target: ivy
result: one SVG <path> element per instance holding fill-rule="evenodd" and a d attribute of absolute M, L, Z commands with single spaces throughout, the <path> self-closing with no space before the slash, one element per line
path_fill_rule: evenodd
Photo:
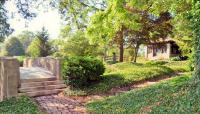
<path fill-rule="evenodd" d="M 194 78 L 194 82 L 195 84 L 199 83 L 200 79 L 200 1 L 198 0 L 194 0 L 193 3 L 193 9 L 192 9 L 190 18 L 193 29 L 194 37 L 194 43 L 195 55 L 194 53 L 195 61 L 195 69 Z"/>

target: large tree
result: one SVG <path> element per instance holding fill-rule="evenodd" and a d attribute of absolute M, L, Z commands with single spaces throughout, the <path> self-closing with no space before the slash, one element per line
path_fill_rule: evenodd
<path fill-rule="evenodd" d="M 33 32 L 27 31 L 23 31 L 22 33 L 17 36 L 17 37 L 22 44 L 23 46 L 24 51 L 25 49 L 25 53 L 27 53 L 27 51 L 28 47 L 33 40 L 35 36 Z"/>
<path fill-rule="evenodd" d="M 135 54 L 137 55 L 137 51 L 139 47 L 140 44 L 149 42 L 151 40 L 160 39 L 160 37 L 165 38 L 170 31 L 171 31 L 172 27 L 169 22 L 171 18 L 170 14 L 167 10 L 159 12 L 158 13 L 157 15 L 152 12 L 153 3 L 154 4 L 158 3 L 157 2 L 151 1 L 142 1 L 132 0 L 128 1 L 124 0 L 113 0 L 109 1 L 107 9 L 104 11 L 100 11 L 95 14 L 92 18 L 91 22 L 87 30 L 88 36 L 93 39 L 109 39 L 118 45 L 119 49 L 119 61 L 123 63 L 124 46 L 126 43 L 128 35 L 131 43 L 135 46 L 136 52 Z"/>
<path fill-rule="evenodd" d="M 11 17 L 8 17 L 8 9 L 5 9 L 8 7 L 5 7 L 5 3 L 8 2 L 14 2 L 17 8 L 16 12 L 13 13 L 18 13 L 25 19 L 30 20 L 37 16 L 37 8 L 38 10 L 39 6 L 43 6 L 42 7 L 44 6 L 48 8 L 48 6 L 54 6 L 50 4 L 54 4 L 58 2 L 57 0 L 56 2 L 53 0 L 49 1 L 37 0 L 13 0 L 15 1 L 7 0 L 0 0 L 0 42 L 1 42 L 14 31 L 10 26 L 9 22 L 8 24 L 8 19 Z"/>
<path fill-rule="evenodd" d="M 47 30 L 43 27 L 41 31 L 38 32 L 35 36 L 36 36 L 35 38 L 31 43 L 28 48 L 28 53 L 30 56 L 39 57 L 45 57 L 50 55 L 52 50 L 51 51 L 51 47 L 49 41 L 49 35 Z"/>
<path fill-rule="evenodd" d="M 21 56 L 25 54 L 23 47 L 23 46 L 19 40 L 19 39 L 15 37 L 11 37 L 11 38 L 5 41 L 5 47 L 4 45 L 5 55 L 10 56 Z"/>
<path fill-rule="evenodd" d="M 39 47 L 41 51 L 39 52 L 41 52 L 41 56 L 44 57 L 50 55 L 51 51 L 51 47 L 49 43 L 49 35 L 47 30 L 43 27 L 42 30 L 43 31 L 41 31 L 36 34 L 36 38 L 40 41 Z"/>
<path fill-rule="evenodd" d="M 11 34 L 13 30 L 11 28 L 8 22 L 7 10 L 6 10 L 4 5 L 5 1 L 0 1 L 0 42 L 4 41 L 4 38 L 10 34 Z"/>
<path fill-rule="evenodd" d="M 132 30 L 128 31 L 128 35 L 127 40 L 130 47 L 133 47 L 134 51 L 133 63 L 137 61 L 138 51 L 141 44 L 145 44 L 147 45 L 152 42 L 156 42 L 161 40 L 165 40 L 169 35 L 171 32 L 172 34 L 172 26 L 170 23 L 171 18 L 172 18 L 169 12 L 160 13 L 158 17 L 154 16 L 149 12 L 145 11 L 143 11 L 143 13 L 141 15 L 141 19 L 138 20 L 138 21 L 141 25 L 141 29 L 137 31 Z"/>

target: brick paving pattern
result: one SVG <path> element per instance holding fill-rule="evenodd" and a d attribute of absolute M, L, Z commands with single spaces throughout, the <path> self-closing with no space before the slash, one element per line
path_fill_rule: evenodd
<path fill-rule="evenodd" d="M 48 113 L 51 114 L 88 114 L 85 109 L 83 104 L 79 101 L 71 99 L 66 97 L 55 95 L 48 95 L 50 96 L 45 96 L 35 97 L 35 99 L 38 103 L 42 109 L 43 110 Z"/>

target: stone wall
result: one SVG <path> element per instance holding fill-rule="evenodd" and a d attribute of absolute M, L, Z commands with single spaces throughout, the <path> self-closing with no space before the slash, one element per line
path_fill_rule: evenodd
<path fill-rule="evenodd" d="M 0 101 L 1 101 L 7 98 L 13 97 L 18 95 L 18 88 L 20 84 L 20 80 L 19 63 L 16 59 L 7 57 L 0 57 Z"/>
<path fill-rule="evenodd" d="M 42 57 L 38 58 L 27 58 L 24 62 L 23 67 L 39 67 L 44 68 L 48 70 L 53 73 L 53 75 L 57 77 L 57 79 L 60 79 L 61 78 L 61 74 L 60 61 L 61 60 L 50 57 Z"/>

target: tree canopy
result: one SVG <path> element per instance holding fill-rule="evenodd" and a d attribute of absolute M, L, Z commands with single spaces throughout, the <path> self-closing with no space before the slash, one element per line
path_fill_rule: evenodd
<path fill-rule="evenodd" d="M 19 39 L 15 37 L 11 37 L 10 39 L 6 40 L 4 49 L 5 53 L 5 55 L 10 56 L 21 56 L 25 54 L 23 47 L 23 46 L 19 40 Z"/>
<path fill-rule="evenodd" d="M 96 11 L 103 10 L 105 9 L 106 5 L 106 0 L 97 0 L 99 1 L 93 0 L 63 0 L 59 2 L 59 9 L 62 15 L 64 20 L 66 20 L 66 25 L 70 26 L 71 28 L 71 30 L 82 30 L 86 28 L 89 20 L 89 15 L 90 15 Z"/>
<path fill-rule="evenodd" d="M 169 9 L 163 10 L 163 8 L 160 12 L 156 11 L 160 8 L 158 7 L 157 9 L 157 2 L 159 1 L 139 1 L 133 0 L 129 1 L 123 0 L 125 1 L 119 0 L 112 0 L 108 2 L 108 6 L 105 11 L 100 11 L 95 14 L 92 18 L 88 28 L 87 29 L 87 33 L 91 40 L 95 42 L 96 41 L 100 42 L 104 41 L 112 41 L 118 45 L 120 52 L 120 60 L 118 61 L 123 61 L 123 53 L 124 53 L 123 49 L 125 44 L 126 44 L 127 38 L 133 43 L 130 44 L 137 44 L 137 46 L 135 46 L 137 52 L 139 45 L 143 43 L 147 43 L 151 41 L 152 40 L 157 40 L 161 38 L 166 38 L 169 33 L 171 33 L 172 29 L 172 25 L 170 23 L 170 19 L 172 18 L 171 13 L 167 10 Z M 157 10 L 153 8 L 156 6 Z M 128 36 L 132 36 L 130 37 L 126 37 Z"/>

